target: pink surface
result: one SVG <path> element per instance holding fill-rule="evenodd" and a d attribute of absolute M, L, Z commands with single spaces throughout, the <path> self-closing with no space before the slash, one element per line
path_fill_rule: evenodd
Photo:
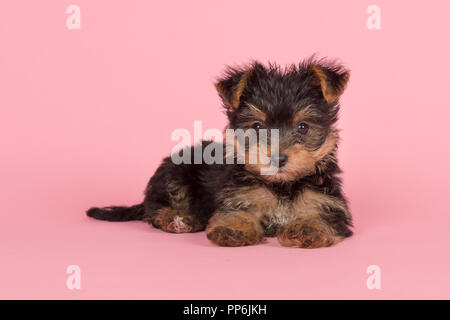
<path fill-rule="evenodd" d="M 450 298 L 449 181 L 448 159 L 449 77 L 448 13 L 450 6 L 446 1 L 228 1 L 33 1 L 0 1 L 0 137 L 1 141 L 0 192 L 1 209 L 0 240 L 0 298 L 271 298 L 276 299 L 331 298 Z M 109 223 L 88 219 L 83 212 L 92 205 L 133 204 L 141 201 L 143 189 L 162 157 L 167 155 L 175 144 L 169 136 L 177 128 L 193 129 L 193 120 L 203 120 L 203 128 L 223 128 L 225 121 L 212 82 L 226 64 L 243 63 L 252 58 L 283 63 L 297 62 L 313 53 L 339 58 L 353 71 L 349 86 L 342 99 L 340 161 L 344 170 L 344 189 L 351 202 L 356 235 L 335 247 L 313 250 L 282 248 L 274 238 L 262 245 L 239 248 L 220 248 L 208 242 L 204 233 L 177 235 L 164 233 L 139 222 Z M 66 29 L 66 7 L 72 3 L 81 7 L 81 30 Z M 381 8 L 381 30 L 366 29 L 366 8 L 373 3 Z M 366 268 L 373 263 L 381 268 L 381 290 L 366 289 Z M 66 289 L 67 265 L 81 266 L 81 290 Z"/>

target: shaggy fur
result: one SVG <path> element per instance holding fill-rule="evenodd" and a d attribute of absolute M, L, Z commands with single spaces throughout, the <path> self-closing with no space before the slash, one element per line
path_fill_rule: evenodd
<path fill-rule="evenodd" d="M 174 164 L 170 157 L 165 158 L 146 187 L 144 203 L 129 207 L 90 208 L 86 214 L 97 219 L 112 221 L 143 220 L 164 231 L 175 233 L 206 231 L 207 238 L 221 246 L 240 246 L 260 243 L 267 237 L 277 237 L 282 246 L 314 248 L 332 245 L 351 235 L 351 215 L 341 189 L 340 172 L 336 159 L 338 133 L 334 126 L 337 120 L 340 96 L 343 92 L 349 78 L 349 72 L 341 66 L 333 62 L 311 58 L 299 64 L 283 68 L 272 64 L 265 66 L 257 62 L 238 68 L 228 68 L 223 76 L 215 85 L 222 100 L 229 122 L 227 128 L 236 129 L 279 129 L 279 153 L 280 167 L 278 173 L 273 175 L 261 175 L 260 170 L 266 165 L 261 163 L 225 164 Z M 195 148 L 215 147 L 226 148 L 214 142 L 204 141 L 201 146 L 191 147 L 192 162 Z M 245 153 L 256 151 L 246 146 Z"/>

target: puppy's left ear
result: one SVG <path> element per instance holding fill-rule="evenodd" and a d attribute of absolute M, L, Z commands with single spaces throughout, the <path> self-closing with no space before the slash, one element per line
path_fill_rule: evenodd
<path fill-rule="evenodd" d="M 238 110 L 242 94 L 244 90 L 247 85 L 248 80 L 252 74 L 254 69 L 255 65 L 243 68 L 233 68 L 229 67 L 225 72 L 225 75 L 215 83 L 216 90 L 221 98 L 225 107 L 230 110 Z"/>
<path fill-rule="evenodd" d="M 350 72 L 342 66 L 334 63 L 330 63 L 322 61 L 317 62 L 310 62 L 309 68 L 312 73 L 312 77 L 309 85 L 316 87 L 320 87 L 324 98 L 327 103 L 330 104 L 337 102 L 340 96 L 341 96 L 345 89 L 350 76 Z"/>

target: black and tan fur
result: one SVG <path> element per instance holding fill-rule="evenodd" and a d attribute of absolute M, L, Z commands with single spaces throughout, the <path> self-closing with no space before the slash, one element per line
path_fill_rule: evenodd
<path fill-rule="evenodd" d="M 261 171 L 267 164 L 251 164 L 247 161 L 242 164 L 174 164 L 169 156 L 164 160 L 151 179 L 146 189 L 144 203 L 131 207 L 90 208 L 87 212 L 88 216 L 109 221 L 143 220 L 164 231 L 175 233 L 206 231 L 207 238 L 221 246 L 240 246 L 260 243 L 267 237 L 277 237 L 282 246 L 312 248 L 330 246 L 351 235 L 351 217 L 345 198 L 342 193 L 336 154 L 339 138 L 335 125 L 339 108 L 339 98 L 345 89 L 350 73 L 336 63 L 311 58 L 297 65 L 293 65 L 283 69 L 275 65 L 264 66 L 258 62 L 239 68 L 228 68 L 225 74 L 215 85 L 223 102 L 229 122 L 226 128 L 235 129 L 280 129 L 279 152 L 286 159 L 276 175 L 261 175 Z M 215 142 L 204 141 L 202 145 L 191 148 L 204 148 Z M 246 155 L 254 151 L 251 146 L 245 146 Z M 226 148 L 220 144 L 217 148 Z"/>

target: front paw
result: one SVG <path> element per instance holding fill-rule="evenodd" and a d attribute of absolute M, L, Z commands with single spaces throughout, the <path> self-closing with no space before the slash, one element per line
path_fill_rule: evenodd
<path fill-rule="evenodd" d="M 330 227 L 322 220 L 318 218 L 312 218 L 310 219 L 298 219 L 289 223 L 281 228 L 277 236 L 278 240 L 281 245 L 288 247 L 311 248 L 327 247 L 336 243 L 341 239 L 335 235 L 334 230 Z"/>
<path fill-rule="evenodd" d="M 214 217 L 206 230 L 207 238 L 213 242 L 221 246 L 233 246 L 231 247 L 253 245 L 262 242 L 264 238 L 263 231 L 260 225 L 258 225 L 257 221 L 253 221 L 252 217 L 241 215 L 243 216 L 219 217 Z"/>

